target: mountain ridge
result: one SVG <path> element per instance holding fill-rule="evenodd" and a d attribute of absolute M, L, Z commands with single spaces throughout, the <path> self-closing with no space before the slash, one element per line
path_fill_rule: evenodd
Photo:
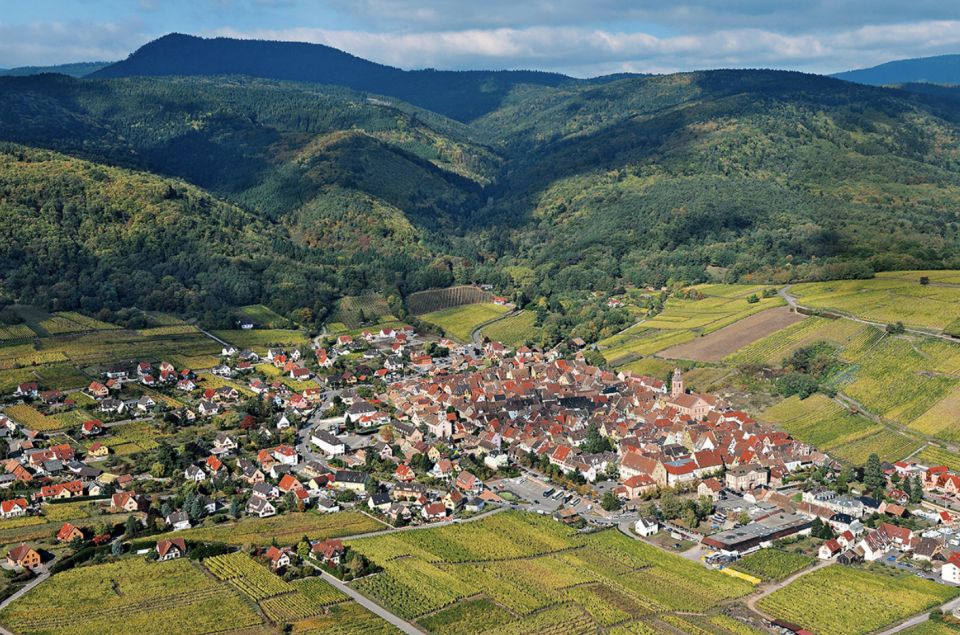
<path fill-rule="evenodd" d="M 945 84 L 950 85 L 960 84 L 960 53 L 935 56 L 894 60 L 875 66 L 832 74 L 831 77 L 859 83 L 882 86 L 915 83 Z"/>

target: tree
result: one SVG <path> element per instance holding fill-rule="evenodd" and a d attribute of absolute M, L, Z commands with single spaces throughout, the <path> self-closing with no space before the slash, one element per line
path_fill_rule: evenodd
<path fill-rule="evenodd" d="M 609 439 L 601 435 L 596 425 L 591 425 L 588 429 L 584 441 L 581 446 L 584 452 L 593 454 L 611 451 L 611 445 Z"/>
<path fill-rule="evenodd" d="M 675 495 L 670 492 L 666 492 L 660 499 L 660 508 L 663 515 L 664 519 L 670 520 L 678 518 L 682 512 L 682 505 Z"/>
<path fill-rule="evenodd" d="M 117 540 L 112 543 L 111 548 L 111 553 L 115 556 L 119 556 L 123 554 L 124 549 L 123 544 L 120 540 Z"/>
<path fill-rule="evenodd" d="M 873 453 L 868 458 L 864 468 L 864 484 L 869 491 L 874 492 L 882 491 L 886 484 L 886 478 L 883 472 L 880 460 L 877 454 Z"/>
<path fill-rule="evenodd" d="M 241 510 L 239 500 L 235 497 L 231 499 L 229 510 L 230 515 L 237 520 L 240 516 Z"/>
<path fill-rule="evenodd" d="M 140 528 L 140 524 L 136 517 L 131 515 L 127 519 L 125 525 L 125 533 L 128 537 L 132 537 L 138 532 Z"/>
<path fill-rule="evenodd" d="M 910 502 L 915 504 L 920 503 L 923 497 L 923 488 L 919 476 L 915 476 L 907 482 L 913 481 L 909 491 Z"/>
<path fill-rule="evenodd" d="M 897 335 L 905 333 L 905 327 L 902 321 L 898 321 L 895 323 L 887 324 L 886 329 L 886 333 L 893 335 Z"/>
<path fill-rule="evenodd" d="M 852 479 L 852 470 L 848 467 L 844 467 L 840 472 L 836 480 L 834 490 L 840 494 L 846 494 L 849 490 L 849 483 Z"/>
<path fill-rule="evenodd" d="M 601 507 L 607 511 L 612 511 L 620 509 L 621 505 L 619 498 L 611 491 L 607 491 L 603 496 L 601 502 Z"/>

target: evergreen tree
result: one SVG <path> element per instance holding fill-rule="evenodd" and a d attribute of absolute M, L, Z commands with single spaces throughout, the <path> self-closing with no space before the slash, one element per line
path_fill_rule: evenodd
<path fill-rule="evenodd" d="M 874 492 L 882 491 L 886 484 L 886 478 L 883 472 L 880 460 L 877 454 L 873 453 L 868 458 L 864 470 L 864 484 L 869 491 Z"/>

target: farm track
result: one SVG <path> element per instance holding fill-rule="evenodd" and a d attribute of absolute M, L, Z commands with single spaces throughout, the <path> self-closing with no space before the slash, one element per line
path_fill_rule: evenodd
<path fill-rule="evenodd" d="M 495 318 L 475 327 L 471 333 L 470 338 L 472 343 L 479 346 L 482 342 L 482 330 L 487 327 L 501 320 L 514 316 L 519 315 L 521 311 L 520 309 L 514 309 Z"/>

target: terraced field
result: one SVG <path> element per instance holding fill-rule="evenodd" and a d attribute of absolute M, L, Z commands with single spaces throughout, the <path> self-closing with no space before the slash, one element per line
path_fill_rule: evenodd
<path fill-rule="evenodd" d="M 475 328 L 500 316 L 509 311 L 508 307 L 490 303 L 462 305 L 420 315 L 419 318 L 424 321 L 440 327 L 446 335 L 460 342 L 469 342 L 471 333 Z"/>
<path fill-rule="evenodd" d="M 758 605 L 762 610 L 779 618 L 799 625 L 819 635 L 862 635 L 938 605 L 956 596 L 960 590 L 909 575 L 894 576 L 869 572 L 864 570 L 834 565 L 805 575 L 761 600 Z"/>
<path fill-rule="evenodd" d="M 953 271 L 882 272 L 872 279 L 809 283 L 794 285 L 791 291 L 801 305 L 842 312 L 866 319 L 883 323 L 902 321 L 908 326 L 939 332 L 960 319 L 960 273 Z M 931 285 L 920 285 L 920 276 L 930 277 Z"/>
<path fill-rule="evenodd" d="M 794 395 L 760 414 L 760 420 L 774 424 L 802 441 L 809 443 L 843 461 L 861 466 L 871 453 L 877 453 L 883 460 L 898 461 L 922 446 L 922 442 L 912 437 L 893 431 L 862 416 L 854 414 L 835 401 L 821 394 L 816 394 L 803 401 Z"/>
<path fill-rule="evenodd" d="M 351 546 L 384 568 L 383 572 L 354 582 L 354 587 L 401 616 L 419 621 L 425 628 L 450 625 L 450 633 L 466 628 L 463 621 L 491 602 L 498 608 L 488 615 L 494 633 L 554 632 L 559 633 L 593 632 L 605 626 L 634 624 L 638 628 L 647 628 L 646 617 L 676 611 L 704 611 L 725 600 L 745 595 L 752 585 L 707 569 L 610 530 L 584 536 L 550 519 L 517 512 L 503 512 L 474 523 L 354 540 Z"/>

